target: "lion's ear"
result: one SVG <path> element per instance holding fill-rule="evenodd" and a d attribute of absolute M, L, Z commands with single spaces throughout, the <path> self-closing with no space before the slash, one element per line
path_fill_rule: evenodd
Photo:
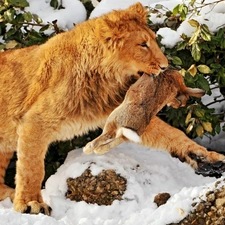
<path fill-rule="evenodd" d="M 125 40 L 129 35 L 131 31 L 134 31 L 135 27 L 133 22 L 135 21 L 138 24 L 146 24 L 147 22 L 147 13 L 148 13 L 146 9 L 142 4 L 138 2 L 127 9 L 125 10 L 115 10 L 98 18 L 98 23 L 96 23 L 95 27 L 105 44 L 109 45 L 108 46 L 112 45 L 123 46 L 123 44 Z"/>
<path fill-rule="evenodd" d="M 147 23 L 147 16 L 148 12 L 147 8 L 143 6 L 140 2 L 137 2 L 137 3 L 131 6 L 126 10 L 132 12 L 130 13 L 134 13 L 138 15 L 139 15 L 139 17 L 143 20 L 145 20 L 142 22 Z"/>
<path fill-rule="evenodd" d="M 100 35 L 100 40 L 102 40 L 104 44 L 105 44 L 109 47 L 114 45 L 115 48 L 115 46 L 120 47 L 122 46 L 125 39 L 129 36 L 129 32 L 123 32 L 119 29 L 120 27 L 120 21 L 114 21 L 108 19 L 108 18 L 104 18 L 106 19 L 99 21 L 99 23 L 95 27 L 98 32 L 99 37 Z"/>

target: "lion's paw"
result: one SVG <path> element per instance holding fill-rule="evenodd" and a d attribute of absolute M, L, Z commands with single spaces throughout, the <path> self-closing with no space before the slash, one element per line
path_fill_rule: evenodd
<path fill-rule="evenodd" d="M 196 174 L 200 174 L 204 176 L 208 176 L 213 177 L 220 178 L 225 171 L 225 162 L 219 161 L 218 162 L 212 163 L 199 163 L 198 169 L 196 170 Z"/>
<path fill-rule="evenodd" d="M 197 163 L 196 174 L 200 174 L 204 176 L 216 177 L 217 178 L 221 177 L 223 175 L 221 174 L 225 172 L 225 156 L 221 154 L 214 152 L 209 152 L 208 156 L 206 157 L 199 156 L 193 153 L 191 153 L 190 152 L 189 157 Z"/>
<path fill-rule="evenodd" d="M 46 215 L 50 215 L 52 210 L 51 207 L 44 203 L 42 203 L 35 201 L 31 201 L 27 203 L 25 203 L 22 201 L 16 201 L 18 202 L 14 202 L 14 209 L 19 212 L 24 213 L 33 214 L 37 214 L 41 213 Z"/>
<path fill-rule="evenodd" d="M 208 150 L 202 147 L 198 148 L 189 149 L 182 152 L 182 151 L 175 153 L 171 153 L 172 156 L 180 159 L 180 161 L 188 163 L 191 167 L 195 169 L 196 173 L 196 174 L 200 174 L 204 176 L 208 176 L 221 177 L 223 172 L 225 172 L 225 156 L 216 152 L 212 151 L 208 151 Z"/>
<path fill-rule="evenodd" d="M 15 190 L 12 188 L 11 188 L 4 184 L 0 184 L 0 201 L 3 200 L 8 197 L 12 200 L 10 201 L 13 201 L 15 194 Z"/>

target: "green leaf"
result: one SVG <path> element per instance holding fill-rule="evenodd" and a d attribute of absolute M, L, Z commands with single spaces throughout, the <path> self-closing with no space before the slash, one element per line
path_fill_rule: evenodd
<path fill-rule="evenodd" d="M 212 48 L 210 47 L 212 47 L 209 43 L 204 41 L 205 42 L 202 42 L 199 44 L 200 48 L 209 52 L 212 52 Z"/>
<path fill-rule="evenodd" d="M 196 75 L 197 71 L 196 65 L 194 64 L 192 64 L 188 70 L 189 73 L 194 77 Z"/>
<path fill-rule="evenodd" d="M 177 56 L 173 56 L 172 60 L 173 64 L 178 65 L 182 65 L 183 64 L 181 59 Z"/>
<path fill-rule="evenodd" d="M 205 131 L 210 132 L 212 132 L 213 131 L 212 124 L 213 123 L 207 122 L 203 122 L 202 125 Z"/>
<path fill-rule="evenodd" d="M 193 19 L 192 19 L 187 22 L 193 27 L 198 27 L 199 26 L 199 22 Z"/>
<path fill-rule="evenodd" d="M 181 20 L 185 20 L 188 12 L 188 9 L 186 5 L 184 3 L 182 7 L 181 6 L 182 9 L 180 13 L 180 16 Z"/>
<path fill-rule="evenodd" d="M 188 134 L 193 130 L 194 124 L 192 123 L 190 123 L 187 128 L 186 131 L 187 135 Z"/>
<path fill-rule="evenodd" d="M 4 49 L 5 47 L 5 45 L 1 43 L 0 44 L 0 51 Z"/>
<path fill-rule="evenodd" d="M 156 4 L 155 7 L 155 9 L 162 9 L 163 7 L 164 6 L 160 4 Z"/>
<path fill-rule="evenodd" d="M 24 8 L 29 6 L 29 3 L 25 0 L 9 0 L 9 1 L 11 4 L 12 5 L 15 7 L 19 7 L 22 8 L 20 7 Z"/>
<path fill-rule="evenodd" d="M 202 109 L 198 107 L 195 107 L 193 111 L 194 114 L 199 118 L 203 118 L 205 115 L 205 111 Z"/>
<path fill-rule="evenodd" d="M 204 23 L 202 26 L 201 24 L 201 36 L 203 39 L 203 40 L 207 41 L 211 41 L 211 36 L 210 32 L 208 28 Z"/>
<path fill-rule="evenodd" d="M 49 29 L 50 25 L 51 24 L 46 24 L 48 25 L 44 25 L 39 31 L 41 33 L 42 33 L 46 30 Z"/>
<path fill-rule="evenodd" d="M 2 14 L 6 9 L 6 7 L 4 6 L 0 6 L 0 13 Z"/>
<path fill-rule="evenodd" d="M 5 19 L 1 14 L 0 17 L 0 23 L 4 21 Z"/>
<path fill-rule="evenodd" d="M 15 48 L 18 44 L 18 42 L 14 40 L 11 41 L 7 43 L 6 42 L 6 46 L 5 44 L 6 49 L 11 49 Z"/>
<path fill-rule="evenodd" d="M 203 137 L 204 133 L 204 129 L 203 129 L 202 125 L 198 125 L 196 128 L 196 132 L 199 137 Z"/>
<path fill-rule="evenodd" d="M 10 23 L 11 22 L 13 21 L 15 13 L 15 10 L 12 8 L 8 9 L 8 10 L 4 12 L 4 17 L 6 21 Z"/>
<path fill-rule="evenodd" d="M 196 42 L 200 32 L 200 26 L 198 26 L 190 39 L 188 43 L 190 45 L 192 45 Z"/>
<path fill-rule="evenodd" d="M 192 112 L 192 111 L 190 110 L 187 115 L 185 121 L 186 126 L 191 120 Z"/>
<path fill-rule="evenodd" d="M 32 14 L 29 12 L 23 14 L 24 19 L 28 22 L 32 22 Z"/>
<path fill-rule="evenodd" d="M 15 34 L 17 30 L 15 29 L 17 28 L 13 27 L 8 31 L 6 33 L 6 38 L 8 38 Z"/>
<path fill-rule="evenodd" d="M 183 4 L 179 4 L 178 11 L 181 12 L 182 12 L 183 8 L 184 10 L 185 5 Z"/>
<path fill-rule="evenodd" d="M 220 45 L 221 49 L 225 49 L 225 38 L 223 38 L 220 43 Z"/>
<path fill-rule="evenodd" d="M 19 13 L 21 14 L 17 14 L 15 20 L 14 18 L 15 23 L 13 24 L 15 24 L 19 25 L 17 24 L 24 21 L 24 19 L 23 14 Z M 22 27 L 22 24 L 21 25 Z"/>
<path fill-rule="evenodd" d="M 50 2 L 50 6 L 54 8 L 55 9 L 57 9 L 59 4 L 58 5 L 58 0 L 51 0 Z"/>
<path fill-rule="evenodd" d="M 202 30 L 207 33 L 210 33 L 208 26 L 206 24 L 202 24 L 201 26 L 201 30 Z"/>
<path fill-rule="evenodd" d="M 175 6 L 172 12 L 175 17 L 179 12 L 179 4 Z"/>
<path fill-rule="evenodd" d="M 219 84 L 223 85 L 224 87 L 225 83 L 225 71 L 221 72 L 223 71 L 219 72 L 218 76 L 218 80 Z"/>
<path fill-rule="evenodd" d="M 37 32 L 33 30 L 33 31 L 30 32 L 29 37 L 31 39 L 37 42 L 40 41 L 42 41 L 42 35 Z"/>
<path fill-rule="evenodd" d="M 178 43 L 177 46 L 177 51 L 184 50 L 186 47 L 186 43 L 182 41 Z"/>
<path fill-rule="evenodd" d="M 210 63 L 210 67 L 213 69 L 218 69 L 222 67 L 220 64 L 216 63 L 212 63 L 211 65 Z"/>
<path fill-rule="evenodd" d="M 204 129 L 203 129 L 202 125 L 198 125 L 196 128 L 196 133 L 198 136 L 199 137 L 203 137 L 204 133 Z"/>
<path fill-rule="evenodd" d="M 200 60 L 201 56 L 201 51 L 199 46 L 198 43 L 193 43 L 192 46 L 191 50 L 191 54 L 194 60 L 197 62 Z"/>
<path fill-rule="evenodd" d="M 191 0 L 190 5 L 191 6 L 193 7 L 196 1 L 197 0 Z"/>
<path fill-rule="evenodd" d="M 198 77 L 196 84 L 197 82 L 197 86 L 202 89 L 206 91 L 207 92 L 211 91 L 210 90 L 210 88 L 209 83 L 206 79 L 202 74 L 198 74 L 197 79 Z"/>
<path fill-rule="evenodd" d="M 198 65 L 197 67 L 200 72 L 204 74 L 209 74 L 211 71 L 209 67 L 205 65 Z"/>
<path fill-rule="evenodd" d="M 216 36 L 216 37 L 219 41 L 224 39 L 224 28 L 220 28 L 217 33 Z"/>
<path fill-rule="evenodd" d="M 217 124 L 214 129 L 216 132 L 217 133 L 219 134 L 221 130 L 221 128 L 219 124 Z M 225 131 L 225 130 L 224 129 L 224 131 Z"/>
<path fill-rule="evenodd" d="M 41 24 L 43 22 L 41 18 L 36 14 L 33 14 L 33 17 L 34 21 L 38 23 L 39 24 Z"/>

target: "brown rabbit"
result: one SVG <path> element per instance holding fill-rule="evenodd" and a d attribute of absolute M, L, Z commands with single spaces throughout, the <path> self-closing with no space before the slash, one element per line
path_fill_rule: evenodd
<path fill-rule="evenodd" d="M 98 154 L 102 154 L 108 151 L 112 148 L 120 144 L 124 141 L 129 140 L 137 143 L 141 142 L 140 136 L 143 134 L 152 117 L 156 115 L 166 104 L 175 108 L 182 106 L 185 106 L 189 96 L 200 97 L 204 95 L 206 91 L 196 88 L 189 88 L 185 86 L 182 76 L 178 71 L 172 70 L 168 70 L 158 76 L 143 74 L 141 78 L 131 86 L 127 92 L 124 100 L 121 105 L 116 108 L 109 116 L 104 127 L 102 134 L 94 140 L 90 142 L 84 147 L 83 151 L 88 154 L 94 152 Z"/>

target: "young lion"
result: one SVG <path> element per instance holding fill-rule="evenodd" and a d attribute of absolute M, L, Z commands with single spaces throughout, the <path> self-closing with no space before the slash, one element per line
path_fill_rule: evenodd
<path fill-rule="evenodd" d="M 141 142 L 141 136 L 150 122 L 151 118 L 157 114 L 166 104 L 175 108 L 182 106 L 185 106 L 189 96 L 202 97 L 206 92 L 197 88 L 189 88 L 185 86 L 182 75 L 178 71 L 172 70 L 166 70 L 166 71 L 157 76 L 144 74 L 129 88 L 121 105 L 120 105 L 111 113 L 107 119 L 101 135 L 86 145 L 83 149 L 84 152 L 88 154 L 92 153 L 93 151 L 97 154 L 103 154 L 123 142 L 128 140 L 139 143 Z"/>
<path fill-rule="evenodd" d="M 43 202 L 41 194 L 41 185 L 44 175 L 44 159 L 49 144 L 55 140 L 69 139 L 76 135 L 81 135 L 98 127 L 103 127 L 108 116 L 122 101 L 129 86 L 137 80 L 142 73 L 153 74 L 157 75 L 168 66 L 167 60 L 156 43 L 155 34 L 146 26 L 146 9 L 139 2 L 125 10 L 119 10 L 85 22 L 77 25 L 73 30 L 57 35 L 42 45 L 0 53 L 0 174 L 0 200 L 9 197 L 14 200 L 14 209 L 19 212 L 36 213 L 42 212 L 49 215 L 51 210 L 49 206 Z M 224 156 L 214 153 L 208 153 L 206 149 L 189 140 L 183 133 L 167 125 L 155 116 L 151 121 L 142 137 L 142 143 L 149 146 L 163 148 L 192 164 L 194 160 L 189 157 L 190 152 L 197 155 L 210 162 L 223 160 Z M 16 187 L 15 191 L 4 184 L 5 170 L 15 150 L 17 151 L 18 160 L 16 167 Z"/>

